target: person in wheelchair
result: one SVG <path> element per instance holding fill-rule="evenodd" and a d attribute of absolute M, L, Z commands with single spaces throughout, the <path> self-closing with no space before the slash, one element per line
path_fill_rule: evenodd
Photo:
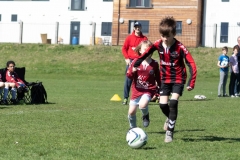
<path fill-rule="evenodd" d="M 6 81 L 5 85 L 6 84 L 4 89 L 4 93 L 8 91 L 11 86 L 11 93 L 12 97 L 10 101 L 14 104 L 18 103 L 17 102 L 16 96 L 16 92 L 21 93 L 28 92 L 27 86 L 25 85 L 24 81 L 20 79 L 16 72 L 14 71 L 15 69 L 15 62 L 13 61 L 8 61 L 6 65 L 7 69 L 6 74 Z M 3 100 L 5 98 L 4 96 Z"/>

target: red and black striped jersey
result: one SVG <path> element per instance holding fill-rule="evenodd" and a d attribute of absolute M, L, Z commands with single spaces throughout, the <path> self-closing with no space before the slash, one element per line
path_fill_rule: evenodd
<path fill-rule="evenodd" d="M 197 72 L 196 65 L 193 58 L 190 53 L 187 49 L 182 43 L 175 39 L 175 43 L 168 49 L 165 49 L 162 44 L 162 40 L 158 40 L 141 55 L 137 60 L 134 65 L 134 67 L 136 67 L 140 65 L 142 61 L 156 50 L 157 50 L 160 58 L 160 71 L 161 83 L 170 83 L 185 84 L 186 82 L 187 74 L 185 64 L 189 67 L 190 76 L 188 81 L 187 86 L 194 88 L 196 79 Z"/>

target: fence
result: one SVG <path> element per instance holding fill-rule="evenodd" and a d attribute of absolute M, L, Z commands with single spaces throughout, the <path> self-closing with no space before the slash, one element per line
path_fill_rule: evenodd
<path fill-rule="evenodd" d="M 59 38 L 61 38 L 61 43 L 66 44 L 71 44 L 71 24 L 61 23 L 57 22 L 51 23 L 26 23 L 20 22 L 18 23 L 0 23 L 0 43 L 42 43 L 41 34 L 47 34 L 47 38 L 52 42 L 50 43 L 56 44 L 59 42 Z M 215 24 L 211 25 L 194 26 L 192 25 L 182 26 L 181 34 L 177 34 L 176 38 L 183 43 L 186 47 L 195 47 L 200 46 L 217 48 L 225 46 L 232 47 L 237 43 L 237 37 L 240 36 L 240 26 L 229 26 L 227 32 L 225 31 L 226 42 L 221 42 L 221 26 Z M 80 24 L 79 39 L 78 43 L 83 45 L 98 44 L 103 44 L 106 39 L 110 42 L 104 43 L 107 44 L 118 45 L 122 45 L 127 35 L 129 35 L 129 27 L 125 23 L 123 27 L 121 23 L 119 31 L 116 26 L 112 26 L 112 31 L 111 36 L 102 35 L 102 28 L 101 24 L 91 23 L 93 24 Z M 148 33 L 143 33 L 153 42 L 160 38 L 158 26 L 149 26 L 147 32 Z"/>

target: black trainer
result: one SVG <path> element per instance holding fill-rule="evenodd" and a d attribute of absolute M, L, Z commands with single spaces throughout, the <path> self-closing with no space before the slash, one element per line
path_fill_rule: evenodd
<path fill-rule="evenodd" d="M 147 115 L 143 116 L 142 115 L 143 125 L 144 127 L 148 127 L 150 122 L 149 117 L 149 112 Z"/>
<path fill-rule="evenodd" d="M 127 105 L 128 99 L 126 97 L 122 103 L 123 105 Z"/>
<path fill-rule="evenodd" d="M 8 105 L 8 101 L 6 100 L 2 100 L 1 103 L 3 105 Z"/>
<path fill-rule="evenodd" d="M 19 102 L 15 99 L 10 99 L 10 100 L 13 104 L 17 104 Z"/>

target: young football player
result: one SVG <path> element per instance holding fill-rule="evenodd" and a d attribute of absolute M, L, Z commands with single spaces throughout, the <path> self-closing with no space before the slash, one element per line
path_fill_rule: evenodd
<path fill-rule="evenodd" d="M 130 126 L 130 128 L 134 128 L 137 127 L 136 122 L 136 113 L 138 106 L 142 113 L 143 126 L 147 128 L 150 122 L 149 117 L 148 105 L 151 99 L 155 93 L 157 87 L 156 84 L 160 85 L 159 68 L 158 62 L 152 59 L 150 54 L 144 59 L 138 67 L 133 67 L 133 65 L 136 60 L 137 59 L 133 60 L 127 72 L 128 79 L 129 78 L 133 80 L 131 90 L 132 90 L 128 113 L 128 118 Z M 144 40 L 135 48 L 135 52 L 136 52 L 140 55 L 150 46 L 153 44 L 148 40 Z"/>
<path fill-rule="evenodd" d="M 187 74 L 185 64 L 186 63 L 189 68 L 190 73 L 190 77 L 187 86 L 187 90 L 190 91 L 194 88 L 196 79 L 197 72 L 196 65 L 193 58 L 190 53 L 184 45 L 176 39 L 174 38 L 176 34 L 176 20 L 172 17 L 168 16 L 163 18 L 160 22 L 159 27 L 160 39 L 158 40 L 143 53 L 136 61 L 133 66 L 138 67 L 143 62 L 145 58 L 152 54 L 157 49 L 160 59 L 160 75 L 161 79 L 160 96 L 160 107 L 162 111 L 167 118 L 164 124 L 164 130 L 166 130 L 165 139 L 164 141 L 167 143 L 173 141 L 173 134 L 176 123 L 178 112 L 178 102 L 179 98 L 182 94 L 184 89 L 184 85 L 186 82 Z M 169 98 L 170 94 L 171 96 L 170 101 Z"/>

